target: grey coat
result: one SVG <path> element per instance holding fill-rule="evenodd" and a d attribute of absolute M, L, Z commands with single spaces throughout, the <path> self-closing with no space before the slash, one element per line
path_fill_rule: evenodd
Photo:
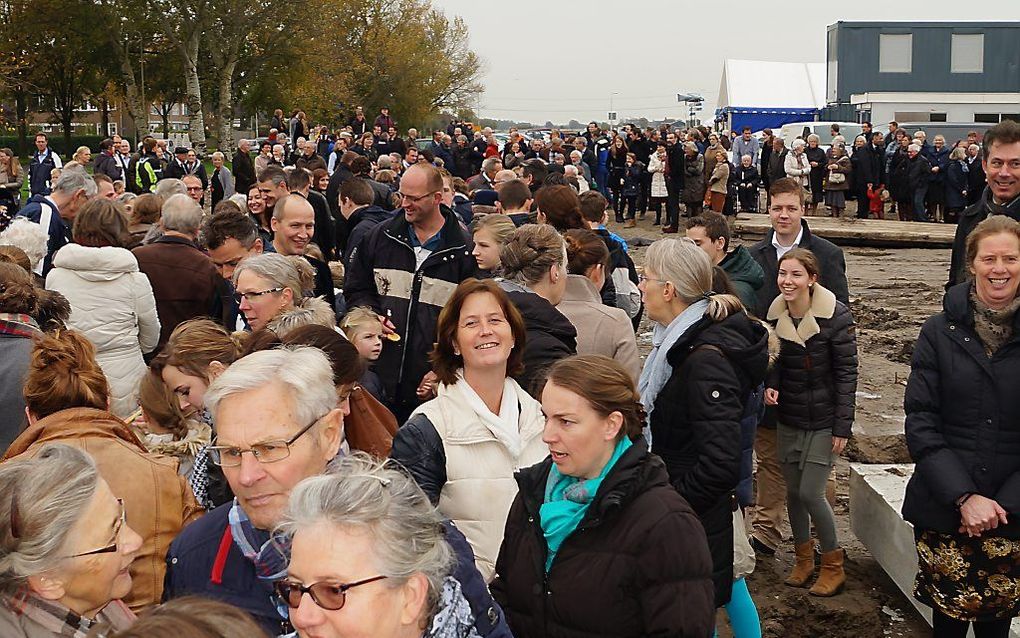
<path fill-rule="evenodd" d="M 8 335 L 0 335 L 0 453 L 5 452 L 10 445 L 26 426 L 25 403 L 23 388 L 29 365 L 29 361 L 34 342 L 31 338 Z"/>
<path fill-rule="evenodd" d="M 705 157 L 699 153 L 695 158 L 686 157 L 685 165 L 683 193 L 681 199 L 685 204 L 702 202 L 705 193 L 704 180 Z"/>

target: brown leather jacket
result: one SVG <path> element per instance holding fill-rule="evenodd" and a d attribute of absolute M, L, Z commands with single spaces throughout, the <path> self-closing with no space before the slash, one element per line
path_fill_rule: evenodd
<path fill-rule="evenodd" d="M 33 457 L 47 443 L 61 443 L 77 446 L 91 455 L 114 494 L 124 500 L 128 525 L 142 537 L 143 543 L 130 570 L 133 580 L 132 592 L 123 600 L 135 611 L 159 603 L 162 596 L 166 554 L 170 544 L 184 525 L 199 517 L 203 513 L 190 488 L 177 472 L 178 461 L 171 457 L 148 453 L 129 426 L 108 412 L 89 408 L 71 408 L 51 415 L 30 426 L 11 445 L 2 460 L 25 454 Z"/>

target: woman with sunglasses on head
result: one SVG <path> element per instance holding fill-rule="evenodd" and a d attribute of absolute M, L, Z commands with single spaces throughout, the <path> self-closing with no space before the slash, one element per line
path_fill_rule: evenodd
<path fill-rule="evenodd" d="M 276 582 L 275 591 L 289 608 L 290 621 L 301 638 L 512 638 L 500 608 L 492 599 L 473 563 L 471 549 L 460 532 L 440 515 L 413 479 L 394 465 L 358 453 L 335 462 L 329 473 L 302 481 L 294 489 L 278 531 L 289 541 L 290 559 L 286 577 Z"/>
<path fill-rule="evenodd" d="M 133 552 L 137 558 L 131 565 L 131 584 L 128 591 L 117 595 L 136 611 L 159 602 L 162 596 L 166 553 L 171 540 L 188 523 L 198 517 L 200 510 L 188 485 L 178 474 L 176 460 L 149 454 L 130 426 L 108 412 L 109 390 L 106 378 L 96 362 L 94 347 L 80 333 L 65 331 L 40 337 L 33 352 L 25 385 L 25 395 L 29 426 L 10 446 L 0 467 L 5 467 L 11 459 L 34 459 L 49 443 L 63 443 L 88 452 L 111 490 L 126 504 L 128 524 L 143 537 Z M 35 497 L 43 498 L 41 490 Z"/>
<path fill-rule="evenodd" d="M 24 456 L 0 465 L 0 634 L 6 638 L 106 637 L 105 628 L 125 629 L 134 621 L 135 615 L 121 599 L 129 595 L 133 582 L 129 570 L 144 542 L 125 520 L 126 504 L 115 495 L 88 454 L 69 445 L 44 445 L 36 457 Z"/>

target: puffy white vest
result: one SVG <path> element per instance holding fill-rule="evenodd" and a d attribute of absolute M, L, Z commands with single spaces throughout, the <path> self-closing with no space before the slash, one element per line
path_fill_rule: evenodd
<path fill-rule="evenodd" d="M 545 422 L 539 403 L 514 383 L 520 407 L 521 452 L 516 459 L 469 407 L 445 393 L 441 384 L 437 398 L 419 407 L 415 412 L 424 414 L 434 426 L 443 443 L 446 460 L 447 481 L 441 491 L 438 509 L 446 517 L 452 520 L 469 541 L 475 554 L 476 565 L 487 583 L 493 580 L 496 560 L 502 542 L 507 515 L 519 488 L 513 475 L 516 470 L 536 464 L 548 457 L 548 449 L 541 436 Z"/>

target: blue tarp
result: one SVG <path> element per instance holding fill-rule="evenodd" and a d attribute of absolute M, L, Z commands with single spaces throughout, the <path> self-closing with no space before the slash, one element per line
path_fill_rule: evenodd
<path fill-rule="evenodd" d="M 716 110 L 716 120 L 724 120 L 731 116 L 731 123 L 730 130 L 739 131 L 745 126 L 750 126 L 753 131 L 759 131 L 765 128 L 777 128 L 787 123 L 814 120 L 820 109 L 815 108 L 767 108 L 745 107 L 727 107 Z"/>

